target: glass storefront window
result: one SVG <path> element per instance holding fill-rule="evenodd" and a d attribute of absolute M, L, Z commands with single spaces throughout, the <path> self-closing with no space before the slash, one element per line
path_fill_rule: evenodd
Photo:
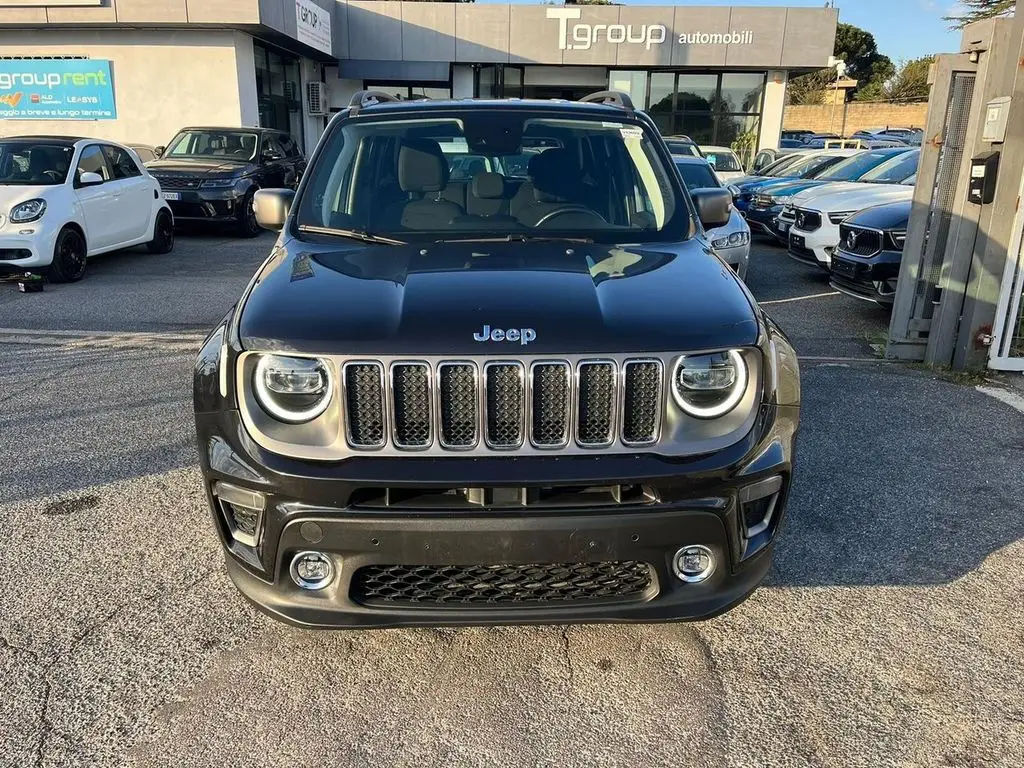
<path fill-rule="evenodd" d="M 299 59 L 278 51 L 273 50 L 254 42 L 254 58 L 257 89 L 258 108 L 261 126 L 291 132 L 297 141 L 302 142 L 301 119 L 300 63 Z"/>
<path fill-rule="evenodd" d="M 758 73 L 727 73 L 722 75 L 721 94 L 719 101 L 720 111 L 738 113 L 751 113 L 760 112 L 765 84 L 765 75 Z"/>
<path fill-rule="evenodd" d="M 679 74 L 677 88 L 677 99 L 676 110 L 681 111 L 710 111 L 715 101 L 718 84 L 718 76 L 713 74 L 703 75 Z"/>
<path fill-rule="evenodd" d="M 630 96 L 635 105 L 645 105 L 646 94 L 647 71 L 624 71 L 611 71 L 609 77 L 609 89 L 626 93 Z"/>
<path fill-rule="evenodd" d="M 672 121 L 674 111 L 674 89 L 675 73 L 652 73 L 650 77 L 650 87 L 648 112 L 663 134 L 669 134 L 674 133 Z"/>
<path fill-rule="evenodd" d="M 714 120 L 711 113 L 687 113 L 676 116 L 676 132 L 689 136 L 697 145 L 714 143 Z"/>

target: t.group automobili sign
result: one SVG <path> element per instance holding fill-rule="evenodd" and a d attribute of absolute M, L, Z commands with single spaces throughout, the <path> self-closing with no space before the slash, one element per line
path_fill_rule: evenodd
<path fill-rule="evenodd" d="M 603 40 L 613 44 L 628 44 L 643 45 L 647 51 L 656 46 L 665 43 L 668 38 L 668 28 L 662 24 L 593 24 L 579 23 L 569 26 L 569 21 L 581 19 L 581 8 L 547 8 L 546 17 L 559 21 L 559 50 L 589 50 L 594 44 Z M 753 32 L 749 30 L 721 33 L 689 32 L 678 34 L 678 43 L 686 45 L 749 45 L 753 43 Z"/>

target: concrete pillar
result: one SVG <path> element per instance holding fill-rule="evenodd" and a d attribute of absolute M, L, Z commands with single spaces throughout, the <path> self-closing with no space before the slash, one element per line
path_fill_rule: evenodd
<path fill-rule="evenodd" d="M 785 106 L 785 98 L 788 72 L 781 70 L 774 70 L 768 72 L 763 104 L 758 149 L 777 148 L 780 140 Z"/>
<path fill-rule="evenodd" d="M 338 77 L 338 67 L 329 65 L 325 70 L 329 96 L 329 104 L 331 109 L 343 109 L 347 107 L 355 93 L 363 89 L 363 81 Z"/>
<path fill-rule="evenodd" d="M 454 64 L 452 67 L 452 98 L 456 99 L 463 98 L 472 98 L 474 95 L 474 75 L 472 65 L 464 64 Z"/>
<path fill-rule="evenodd" d="M 253 39 L 250 35 L 236 31 L 234 35 L 235 59 L 238 84 L 240 120 L 240 125 L 254 127 L 259 125 L 259 115 Z"/>

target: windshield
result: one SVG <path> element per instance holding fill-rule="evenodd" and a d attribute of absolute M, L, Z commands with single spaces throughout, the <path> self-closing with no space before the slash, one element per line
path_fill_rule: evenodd
<path fill-rule="evenodd" d="M 425 117 L 342 120 L 325 140 L 297 203 L 296 222 L 300 231 L 331 235 L 323 230 L 340 230 L 404 241 L 549 236 L 576 236 L 606 242 L 686 239 L 690 230 L 690 212 L 677 181 L 661 160 L 651 136 L 637 124 L 608 120 L 579 119 L 523 110 L 462 110 Z"/>
<path fill-rule="evenodd" d="M 856 154 L 835 165 L 827 174 L 817 177 L 821 180 L 830 181 L 854 181 L 860 179 L 864 174 L 898 154 L 890 149 L 881 151 L 869 151 Z"/>
<path fill-rule="evenodd" d="M 687 189 L 692 190 L 702 188 L 713 188 L 722 187 L 710 166 L 704 163 L 686 162 L 677 162 L 676 165 Z"/>
<path fill-rule="evenodd" d="M 898 184 L 903 182 L 911 176 L 916 174 L 920 155 L 920 150 L 916 150 L 899 154 L 874 168 L 866 173 L 857 180 L 861 182 Z"/>
<path fill-rule="evenodd" d="M 843 158 L 842 157 L 827 155 L 815 155 L 803 159 L 787 170 L 784 175 L 799 178 L 816 178 L 826 170 L 840 162 Z"/>
<path fill-rule="evenodd" d="M 74 152 L 73 146 L 33 141 L 1 141 L 0 146 L 0 185 L 59 185 L 66 181 Z"/>
<path fill-rule="evenodd" d="M 800 161 L 802 156 L 791 154 L 777 159 L 770 164 L 758 171 L 757 175 L 764 176 L 774 176 L 785 175 L 786 171 Z"/>
<path fill-rule="evenodd" d="M 730 151 L 716 150 L 710 150 L 705 153 L 704 157 L 714 170 L 724 172 L 742 172 L 742 168 L 736 155 Z"/>
<path fill-rule="evenodd" d="M 165 157 L 219 157 L 242 160 L 254 160 L 258 143 L 258 135 L 251 132 L 210 129 L 182 131 L 173 139 L 164 154 Z"/>

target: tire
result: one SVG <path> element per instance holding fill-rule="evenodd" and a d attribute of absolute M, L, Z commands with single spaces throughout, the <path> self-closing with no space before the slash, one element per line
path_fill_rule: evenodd
<path fill-rule="evenodd" d="M 173 251 L 175 236 L 174 229 L 173 216 L 166 210 L 159 210 L 154 226 L 154 236 L 152 240 L 146 244 L 148 252 L 152 254 L 165 254 Z"/>
<path fill-rule="evenodd" d="M 244 197 L 238 212 L 238 217 L 236 225 L 236 234 L 241 237 L 251 238 L 255 237 L 261 233 L 262 229 L 257 222 L 253 204 L 255 189 L 251 189 Z"/>
<path fill-rule="evenodd" d="M 85 272 L 87 259 L 87 246 L 84 238 L 78 230 L 70 226 L 65 226 L 58 235 L 54 247 L 53 261 L 47 269 L 47 276 L 51 282 L 74 282 L 83 278 Z"/>

